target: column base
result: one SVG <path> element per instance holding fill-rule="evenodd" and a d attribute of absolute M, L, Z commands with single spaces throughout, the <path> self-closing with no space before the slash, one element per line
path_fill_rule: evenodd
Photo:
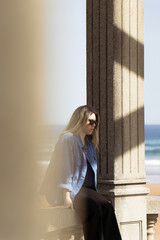
<path fill-rule="evenodd" d="M 98 192 L 105 196 L 108 199 L 112 201 L 114 207 L 122 237 L 123 240 L 147 240 L 146 214 L 146 196 L 149 192 L 149 190 L 146 186 L 146 179 L 140 179 L 136 180 L 98 180 Z"/>

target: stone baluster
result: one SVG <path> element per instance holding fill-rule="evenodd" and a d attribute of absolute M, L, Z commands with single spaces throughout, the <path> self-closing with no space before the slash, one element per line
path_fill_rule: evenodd
<path fill-rule="evenodd" d="M 157 221 L 158 215 L 159 214 L 147 214 L 147 240 L 154 240 L 154 230 L 153 229 Z"/>

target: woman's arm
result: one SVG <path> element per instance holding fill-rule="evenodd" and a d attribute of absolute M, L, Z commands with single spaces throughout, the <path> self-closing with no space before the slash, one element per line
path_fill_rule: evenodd
<path fill-rule="evenodd" d="M 66 189 L 64 189 L 64 205 L 67 207 L 72 209 L 73 211 L 73 203 L 70 197 L 70 192 Z"/>
<path fill-rule="evenodd" d="M 56 152 L 57 150 L 56 159 L 57 163 L 56 164 L 56 175 L 59 183 L 59 187 L 65 189 L 69 190 L 67 191 L 72 191 L 72 187 L 73 171 L 73 147 L 74 149 L 73 144 L 74 146 L 72 135 L 69 133 L 65 133 L 67 134 L 62 135 L 58 144 L 57 147 Z"/>
<path fill-rule="evenodd" d="M 73 135 L 71 133 L 67 133 L 63 135 L 62 135 L 57 146 L 57 152 L 56 157 L 57 155 L 57 160 L 56 175 L 59 183 L 58 186 L 63 189 L 63 198 L 64 206 L 65 206 L 72 209 L 73 211 L 73 203 L 70 197 L 70 193 L 72 190 L 73 169 L 73 161 L 74 155 L 73 151 L 74 151 Z"/>

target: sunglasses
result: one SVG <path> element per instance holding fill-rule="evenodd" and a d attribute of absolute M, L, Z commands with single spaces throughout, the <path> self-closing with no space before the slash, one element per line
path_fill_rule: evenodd
<path fill-rule="evenodd" d="M 93 124 L 97 125 L 97 121 L 95 121 L 91 119 L 89 119 L 89 125 L 93 125 Z"/>

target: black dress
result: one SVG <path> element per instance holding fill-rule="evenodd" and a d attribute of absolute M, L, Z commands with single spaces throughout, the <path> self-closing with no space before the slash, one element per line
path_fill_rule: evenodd
<path fill-rule="evenodd" d="M 87 171 L 85 179 L 83 184 L 80 190 L 75 197 L 73 204 L 74 209 L 76 210 L 82 220 L 84 236 L 85 240 L 122 240 L 117 222 L 114 209 L 111 202 L 106 199 L 106 198 L 96 191 L 95 186 L 95 179 L 93 170 L 88 160 L 87 161 Z"/>

